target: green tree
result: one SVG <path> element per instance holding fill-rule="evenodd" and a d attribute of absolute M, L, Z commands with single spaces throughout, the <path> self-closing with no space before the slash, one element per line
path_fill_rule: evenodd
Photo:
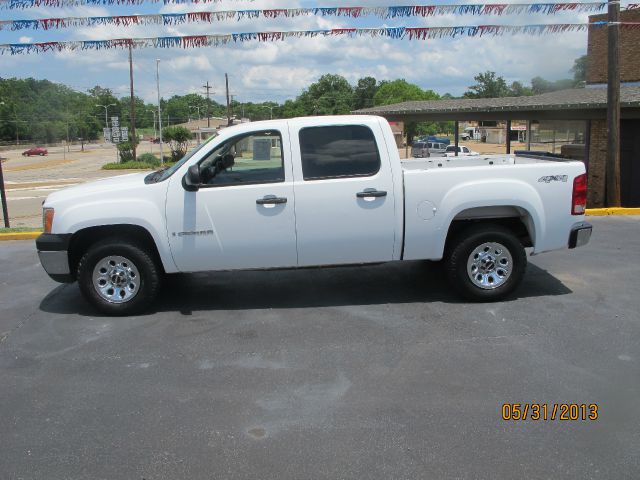
<path fill-rule="evenodd" d="M 534 94 L 539 94 L 556 91 L 560 90 L 573 88 L 575 84 L 572 79 L 564 79 L 553 81 L 546 80 L 541 77 L 537 76 L 531 80 L 532 90 Z"/>
<path fill-rule="evenodd" d="M 574 64 L 570 70 L 573 74 L 574 78 L 573 79 L 576 85 L 586 81 L 587 65 L 587 55 L 584 55 L 574 60 Z"/>
<path fill-rule="evenodd" d="M 373 107 L 374 105 L 374 98 L 378 88 L 378 84 L 376 79 L 372 77 L 364 77 L 359 79 L 354 90 L 354 102 L 353 106 L 355 110 L 359 109 Z"/>
<path fill-rule="evenodd" d="M 374 97 L 375 105 L 388 105 L 407 101 L 430 100 L 438 100 L 440 96 L 431 90 L 422 90 L 418 85 L 412 84 L 403 79 L 381 82 Z"/>
<path fill-rule="evenodd" d="M 308 115 L 328 115 L 347 114 L 351 112 L 353 108 L 353 88 L 345 78 L 339 75 L 327 74 L 321 77 L 318 81 L 312 84 L 296 99 L 302 106 L 303 111 Z"/>
<path fill-rule="evenodd" d="M 532 95 L 532 89 L 523 85 L 520 81 L 514 81 L 509 88 L 509 95 L 518 97 L 521 96 L 525 96 Z"/>
<path fill-rule="evenodd" d="M 497 76 L 495 72 L 491 71 L 487 71 L 474 76 L 474 79 L 477 83 L 469 87 L 469 91 L 465 92 L 464 97 L 471 98 L 495 98 L 509 96 L 511 92 L 506 82 L 503 77 Z"/>

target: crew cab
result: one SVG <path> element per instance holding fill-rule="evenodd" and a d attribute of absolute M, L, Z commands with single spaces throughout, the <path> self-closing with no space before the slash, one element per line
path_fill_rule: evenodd
<path fill-rule="evenodd" d="M 467 299 L 488 301 L 502 299 L 516 288 L 525 273 L 527 246 L 533 254 L 583 245 L 589 241 L 592 226 L 584 222 L 586 199 L 585 166 L 577 161 L 560 162 L 505 156 L 401 161 L 390 125 L 383 118 L 370 116 L 306 117 L 247 123 L 227 128 L 170 167 L 150 173 L 136 173 L 87 183 L 52 193 L 43 204 L 44 233 L 35 241 L 41 262 L 48 275 L 60 282 L 78 281 L 82 294 L 101 311 L 116 315 L 132 314 L 152 306 L 165 274 L 180 272 L 287 268 L 363 264 L 419 259 L 444 260 L 448 279 Z"/>

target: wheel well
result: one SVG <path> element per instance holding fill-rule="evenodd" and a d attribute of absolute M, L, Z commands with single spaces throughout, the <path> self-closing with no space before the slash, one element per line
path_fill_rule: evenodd
<path fill-rule="evenodd" d="M 485 218 L 460 218 L 456 217 L 451 224 L 447 234 L 445 249 L 447 248 L 451 240 L 456 237 L 459 233 L 470 226 L 480 224 L 488 224 L 499 225 L 510 230 L 519 240 L 524 247 L 533 247 L 533 240 L 525 222 L 522 217 Z"/>
<path fill-rule="evenodd" d="M 143 227 L 135 225 L 119 225 L 109 225 L 90 227 L 75 232 L 72 236 L 69 246 L 69 257 L 70 271 L 75 275 L 78 264 L 81 258 L 91 245 L 106 238 L 116 238 L 123 241 L 132 241 L 148 249 L 159 268 L 163 269 L 163 267 L 157 247 L 150 233 Z"/>

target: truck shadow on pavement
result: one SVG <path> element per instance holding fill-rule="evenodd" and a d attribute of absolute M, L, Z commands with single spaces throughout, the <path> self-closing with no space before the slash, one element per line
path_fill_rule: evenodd
<path fill-rule="evenodd" d="M 447 282 L 442 267 L 439 263 L 413 261 L 358 267 L 345 267 L 266 271 L 251 271 L 175 274 L 167 277 L 157 303 L 149 314 L 166 311 L 190 315 L 192 311 L 285 308 L 307 308 L 336 306 L 431 302 L 465 303 Z M 41 301 L 40 310 L 51 313 L 96 316 L 96 312 L 82 297 L 76 284 L 58 286 Z M 530 263 L 524 280 L 518 290 L 505 301 L 511 301 L 521 298 L 568 294 L 573 292 L 559 280 L 544 270 Z"/>

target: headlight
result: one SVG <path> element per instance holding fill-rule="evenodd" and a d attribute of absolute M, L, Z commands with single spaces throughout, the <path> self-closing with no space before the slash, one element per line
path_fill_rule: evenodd
<path fill-rule="evenodd" d="M 43 208 L 43 225 L 44 233 L 51 233 L 54 216 L 54 209 L 52 208 Z"/>

